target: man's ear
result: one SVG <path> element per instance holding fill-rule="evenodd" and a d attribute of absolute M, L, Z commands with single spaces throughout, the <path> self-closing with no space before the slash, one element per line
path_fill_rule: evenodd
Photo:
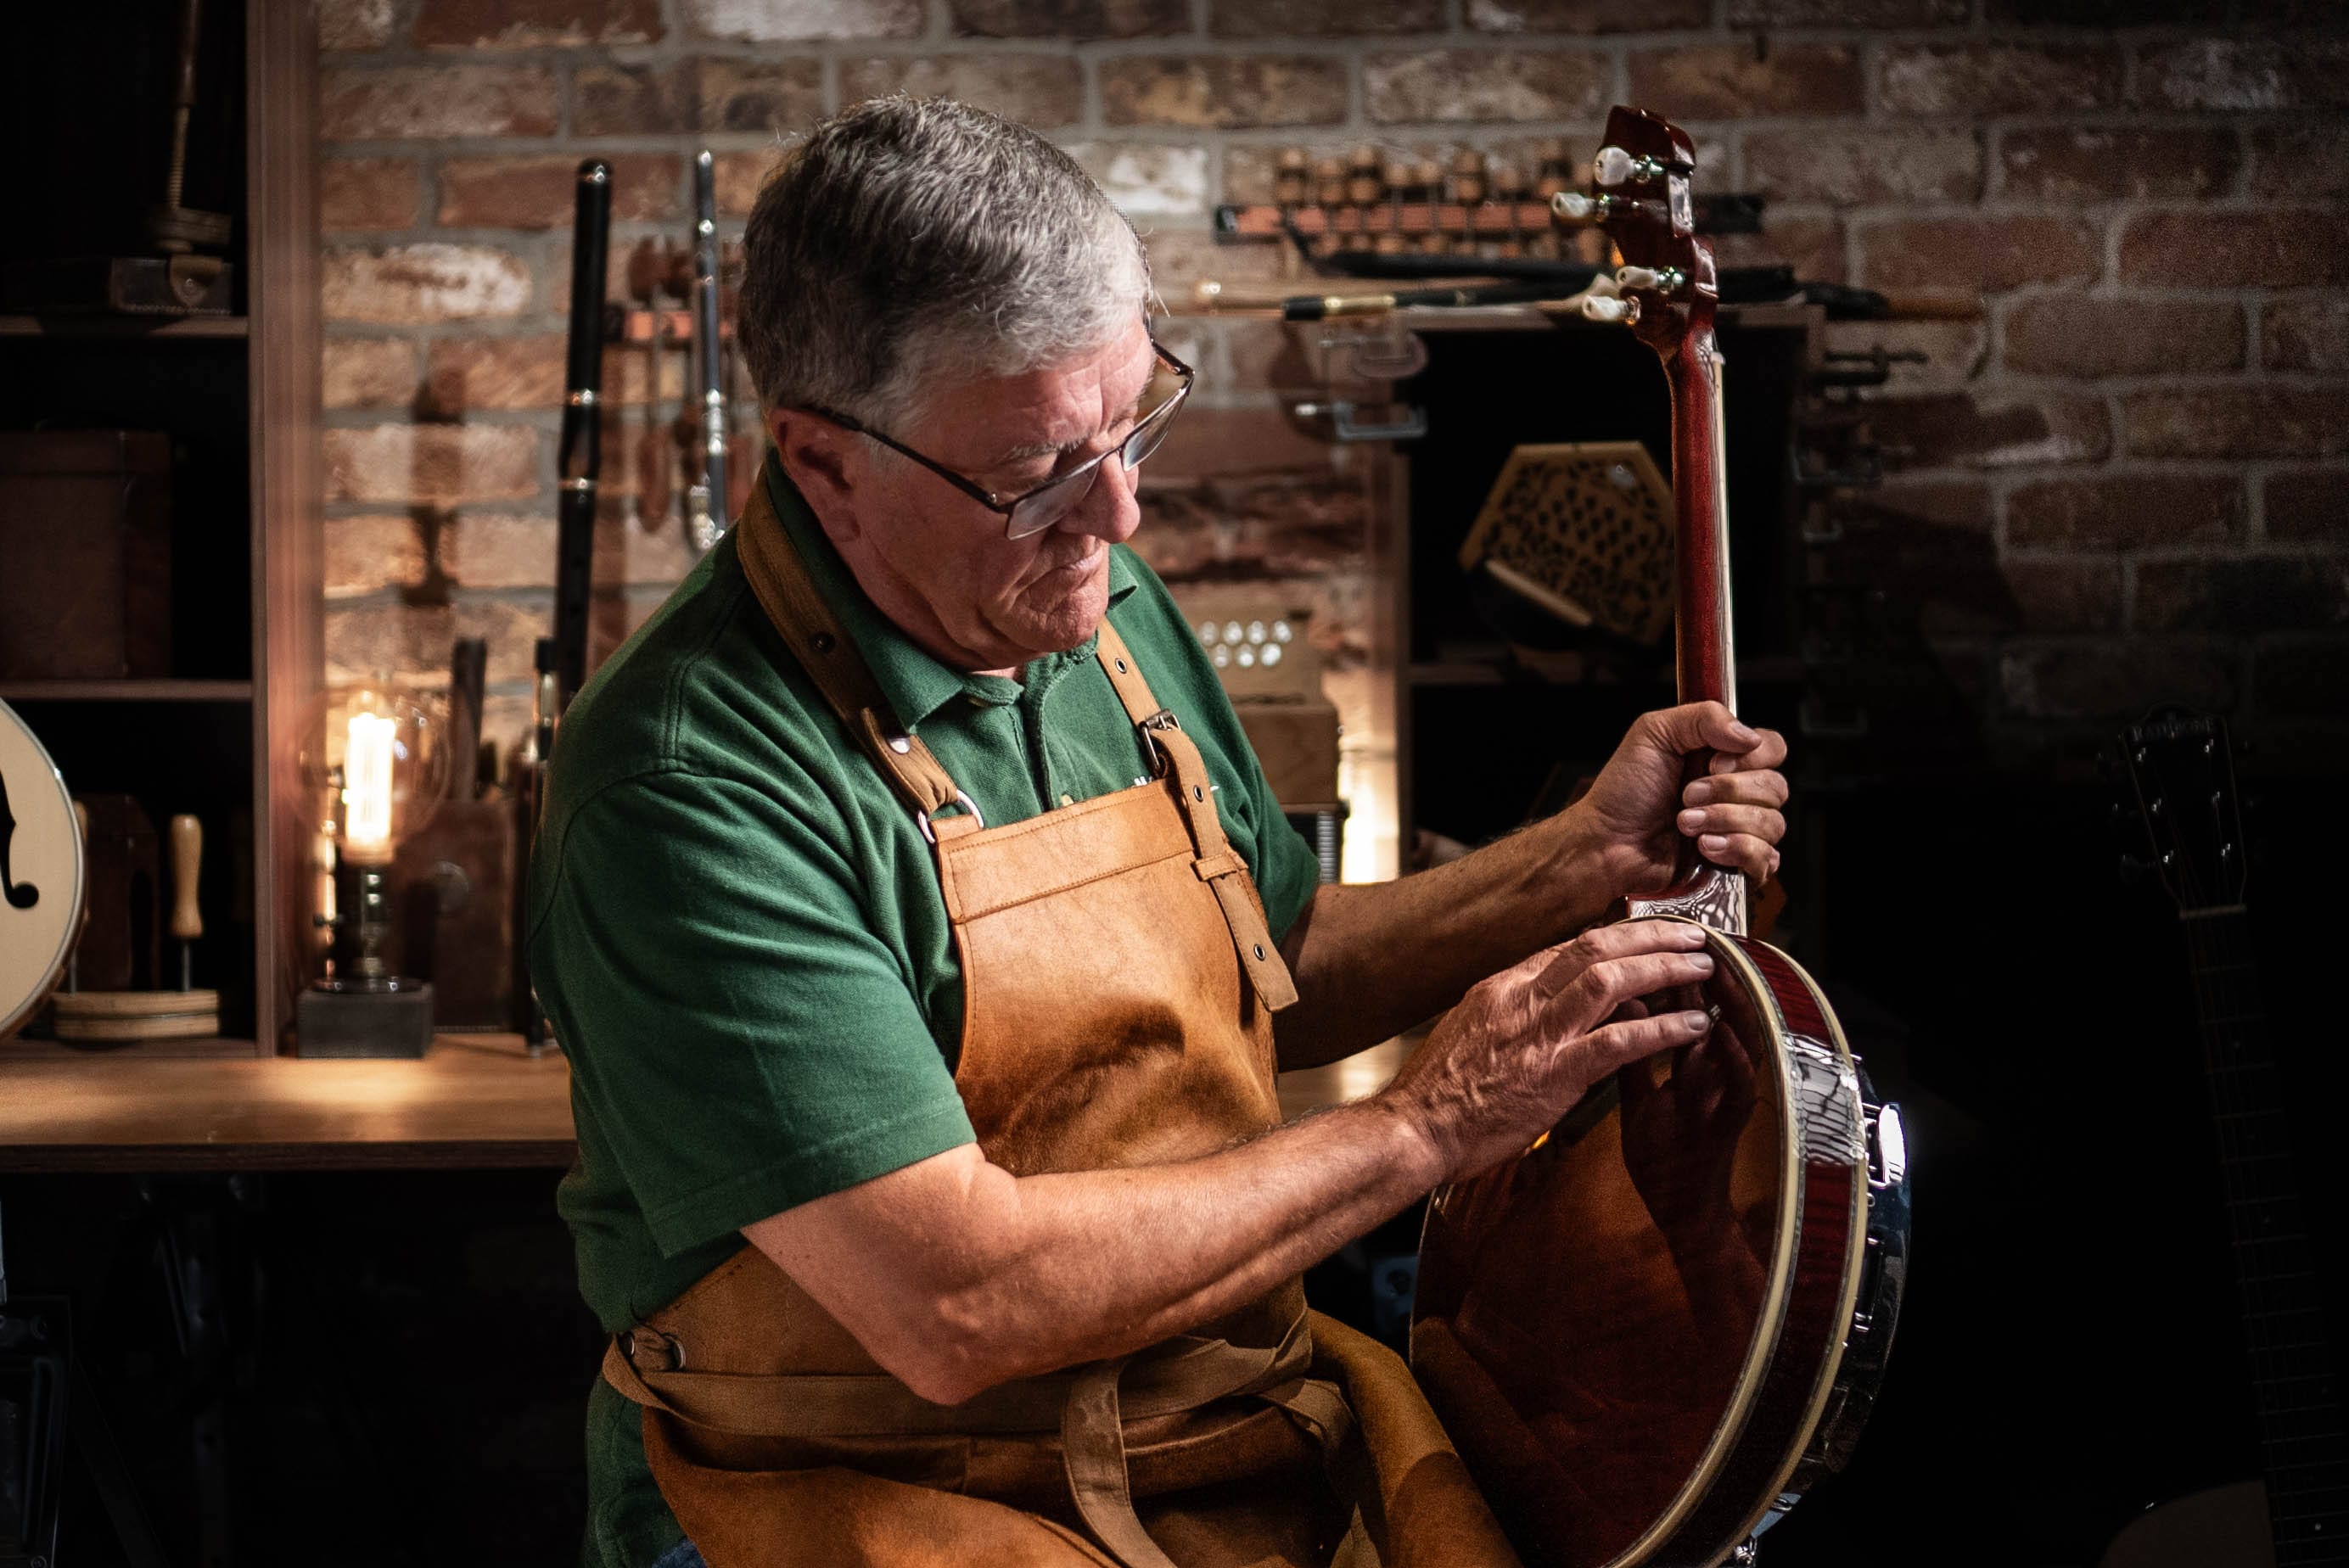
<path fill-rule="evenodd" d="M 854 437 L 833 423 L 798 410 L 784 409 L 769 411 L 764 418 L 768 433 L 787 475 L 836 544 L 856 537 L 859 531 L 846 467 Z"/>

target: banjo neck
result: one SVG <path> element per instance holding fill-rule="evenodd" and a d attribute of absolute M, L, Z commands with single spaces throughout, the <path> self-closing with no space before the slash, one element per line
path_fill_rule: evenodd
<path fill-rule="evenodd" d="M 1694 149 L 1684 133 L 1655 115 L 1619 107 L 1611 113 L 1593 170 L 1600 195 L 1582 199 L 1588 212 L 1605 229 L 1623 260 L 1611 297 L 1596 289 L 1585 313 L 1599 319 L 1624 322 L 1660 356 L 1668 383 L 1671 418 L 1671 466 L 1676 513 L 1675 658 L 1679 702 L 1719 701 L 1734 712 L 1737 703 L 1729 566 L 1722 359 L 1713 333 L 1718 291 L 1713 252 L 1692 231 Z M 1651 897 L 1630 900 L 1631 915 L 1681 915 L 1735 936 L 1748 933 L 1748 897 L 1743 874 L 1702 861 L 1686 843 L 1671 886 Z"/>

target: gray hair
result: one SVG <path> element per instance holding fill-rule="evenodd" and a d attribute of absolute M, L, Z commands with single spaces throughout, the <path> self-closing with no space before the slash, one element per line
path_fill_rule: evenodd
<path fill-rule="evenodd" d="M 897 97 L 870 100 L 818 124 L 763 186 L 748 222 L 736 327 L 745 363 L 763 407 L 821 407 L 882 428 L 917 417 L 923 393 L 943 377 L 1018 375 L 1109 344 L 1143 315 L 1150 294 L 1147 263 L 1135 232 L 1074 160 L 1030 130 L 961 103 Z"/>

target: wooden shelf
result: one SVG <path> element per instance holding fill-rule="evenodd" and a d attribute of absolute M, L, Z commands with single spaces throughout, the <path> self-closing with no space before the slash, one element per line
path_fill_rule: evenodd
<path fill-rule="evenodd" d="M 316 1060 L 254 1056 L 252 1042 L 240 1042 L 239 1059 L 157 1059 L 159 1053 L 144 1045 L 105 1053 L 53 1049 L 23 1042 L 0 1043 L 0 1171 L 564 1168 L 574 1158 L 567 1060 L 557 1051 L 531 1058 L 515 1035 L 440 1036 L 422 1060 Z"/>
<path fill-rule="evenodd" d="M 249 702 L 254 694 L 251 681 L 150 679 L 67 679 L 60 680 L 0 681 L 0 701 Z"/>
<path fill-rule="evenodd" d="M 195 1037 L 181 1038 L 95 1044 L 77 1044 L 49 1039 L 0 1038 L 0 1078 L 5 1078 L 6 1064 L 18 1061 L 56 1062 L 101 1062 L 164 1059 L 250 1059 L 257 1055 L 257 1044 L 254 1039 L 219 1037 Z"/>
<path fill-rule="evenodd" d="M 0 337 L 47 338 L 71 340 L 110 340 L 173 339 L 235 340 L 247 338 L 251 330 L 247 316 L 142 317 L 94 315 L 60 315 L 45 316 L 0 315 Z"/>

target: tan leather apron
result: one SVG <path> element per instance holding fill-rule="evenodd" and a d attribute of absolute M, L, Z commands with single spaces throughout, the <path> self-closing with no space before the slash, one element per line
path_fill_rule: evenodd
<path fill-rule="evenodd" d="M 1368 1337 L 1307 1311 L 1296 1280 L 1227 1317 L 1133 1356 L 1004 1385 L 951 1408 L 924 1401 L 879 1367 L 850 1334 L 760 1252 L 747 1247 L 613 1345 L 603 1374 L 645 1409 L 645 1448 L 662 1493 L 712 1568 L 946 1568 L 946 1564 L 1140 1568 L 1515 1565 L 1516 1562 L 1401 1361 Z M 1207 1154 L 1277 1125 L 1271 1013 L 1296 999 L 1247 871 L 1222 832 L 1202 754 L 1159 706 L 1112 626 L 1102 623 L 1097 655 L 1136 728 L 1150 782 L 990 830 L 919 738 L 901 732 L 851 639 L 816 593 L 759 483 L 736 534 L 747 577 L 776 628 L 932 839 L 965 980 L 965 1023 L 955 1079 L 986 1156 L 1016 1175 L 1159 1163 Z"/>

